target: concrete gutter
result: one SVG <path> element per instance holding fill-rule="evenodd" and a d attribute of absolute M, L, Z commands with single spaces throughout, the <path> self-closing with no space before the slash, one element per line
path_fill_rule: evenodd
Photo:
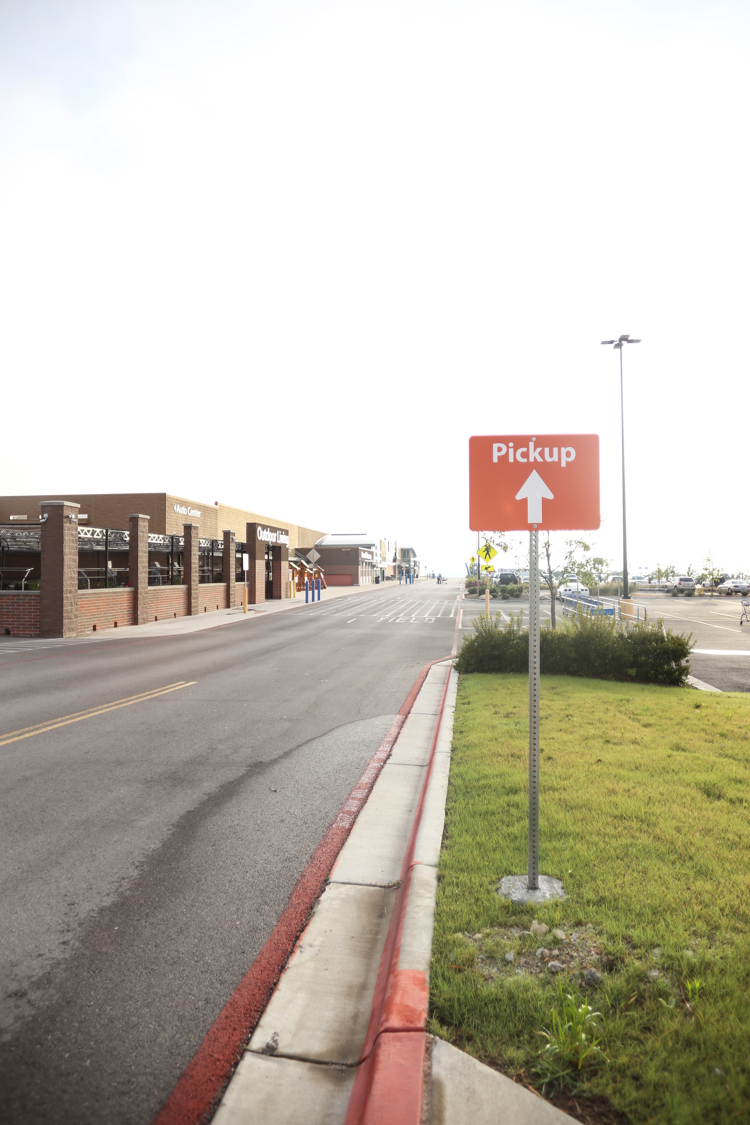
<path fill-rule="evenodd" d="M 572 1120 L 534 1094 L 449 1045 L 427 1036 L 428 990 L 438 865 L 442 842 L 457 682 L 450 660 L 432 666 L 386 762 L 330 874 L 330 878 L 258 1024 L 214 1117 L 215 1125 L 248 1125 L 267 1121 L 279 1125 L 423 1125 L 561 1125 Z"/>

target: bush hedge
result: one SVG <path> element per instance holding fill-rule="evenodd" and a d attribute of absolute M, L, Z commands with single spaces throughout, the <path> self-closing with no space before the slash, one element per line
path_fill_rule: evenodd
<path fill-rule="evenodd" d="M 600 679 L 674 686 L 683 686 L 690 672 L 688 660 L 693 645 L 692 636 L 678 635 L 663 627 L 662 622 L 624 622 L 620 625 L 611 618 L 588 615 L 580 612 L 557 630 L 542 629 L 540 639 L 540 661 L 542 673 L 572 675 Z M 499 673 L 528 671 L 528 630 L 522 625 L 521 614 L 504 626 L 499 614 L 493 618 L 482 615 L 474 621 L 474 635 L 465 637 L 456 664 L 459 673 L 482 672 Z"/>

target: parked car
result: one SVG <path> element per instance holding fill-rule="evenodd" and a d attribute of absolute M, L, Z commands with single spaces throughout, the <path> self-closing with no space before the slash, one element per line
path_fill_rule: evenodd
<path fill-rule="evenodd" d="M 695 580 L 689 576 L 677 576 L 672 581 L 672 595 L 677 596 L 681 593 L 687 596 L 693 596 L 695 592 Z"/>
<path fill-rule="evenodd" d="M 589 597 L 589 589 L 576 579 L 572 580 L 565 580 L 558 586 L 556 596 L 559 601 L 564 596 L 576 595 L 585 597 Z"/>
<path fill-rule="evenodd" d="M 519 580 L 515 573 L 509 572 L 501 572 L 497 577 L 497 581 L 498 585 L 520 585 Z"/>
<path fill-rule="evenodd" d="M 720 584 L 717 588 L 718 594 L 723 594 L 727 596 L 737 593 L 742 594 L 746 594 L 750 593 L 750 584 L 746 581 L 738 579 L 730 579 Z"/>

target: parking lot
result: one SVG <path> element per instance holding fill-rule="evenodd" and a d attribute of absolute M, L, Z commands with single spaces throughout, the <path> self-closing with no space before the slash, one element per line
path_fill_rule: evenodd
<path fill-rule="evenodd" d="M 633 597 L 633 603 L 646 609 L 650 620 L 663 618 L 665 626 L 679 633 L 692 633 L 695 645 L 691 660 L 691 671 L 696 678 L 723 691 L 750 691 L 750 624 L 740 625 L 742 608 L 740 596 L 727 597 L 711 596 L 674 597 L 660 593 L 639 593 Z M 491 611 L 507 618 L 523 611 L 524 623 L 528 623 L 528 598 L 505 601 L 491 600 Z M 475 614 L 484 612 L 484 597 L 473 598 L 463 600 L 462 631 L 470 630 Z M 549 594 L 542 593 L 542 628 L 550 619 Z M 562 607 L 558 602 L 557 615 L 562 618 Z"/>

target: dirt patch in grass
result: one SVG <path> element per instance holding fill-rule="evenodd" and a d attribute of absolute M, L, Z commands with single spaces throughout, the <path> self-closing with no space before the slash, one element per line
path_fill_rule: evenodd
<path fill-rule="evenodd" d="M 534 929 L 525 929 L 515 926 L 494 928 L 483 933 L 455 935 L 472 951 L 471 959 L 480 975 L 486 980 L 491 980 L 503 973 L 507 974 L 540 976 L 573 973 L 584 987 L 595 987 L 603 981 L 603 972 L 615 966 L 615 961 L 607 956 L 604 941 L 591 924 L 576 930 L 552 929 L 534 919 L 531 924 Z"/>
<path fill-rule="evenodd" d="M 431 983 L 431 1030 L 539 1092 L 583 1122 L 727 1123 L 750 1119 L 750 779 L 750 698 L 729 694 L 706 697 L 693 691 L 542 677 L 541 872 L 562 879 L 569 897 L 537 907 L 513 905 L 495 893 L 501 877 L 526 870 L 527 818 L 527 679 L 519 675 L 475 675 L 460 678 L 444 847 L 441 861 Z"/>

